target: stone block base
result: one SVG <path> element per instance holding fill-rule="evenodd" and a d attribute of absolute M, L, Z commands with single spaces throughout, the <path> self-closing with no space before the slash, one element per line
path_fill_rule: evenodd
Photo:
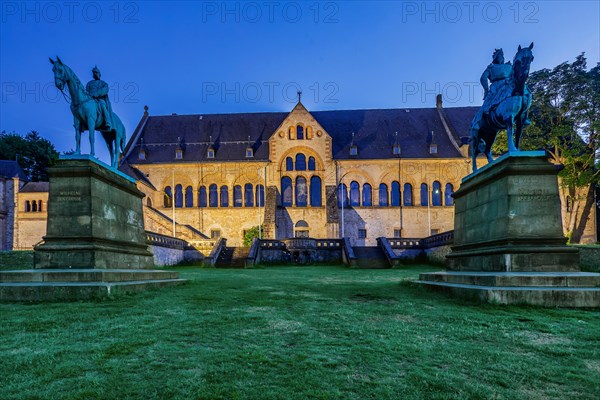
<path fill-rule="evenodd" d="M 57 238 L 46 238 L 46 242 L 36 247 L 34 254 L 34 266 L 41 269 L 58 268 L 73 268 L 77 269 L 88 268 L 140 268 L 144 269 L 154 267 L 152 253 L 147 250 L 148 246 L 141 246 L 129 243 L 103 244 L 94 243 L 93 237 L 87 240 L 82 238 L 62 240 Z"/>
<path fill-rule="evenodd" d="M 491 247 L 481 247 L 471 250 L 460 250 L 460 246 L 454 246 L 451 254 L 447 255 L 446 262 L 447 269 L 453 271 L 485 271 L 508 272 L 544 272 L 573 272 L 580 271 L 579 264 L 579 249 L 567 246 L 559 246 L 507 245 Z"/>
<path fill-rule="evenodd" d="M 594 273 L 570 272 L 468 272 L 444 271 L 440 272 L 421 274 L 418 282 L 433 290 L 440 291 L 458 297 L 476 301 L 500 304 L 532 305 L 548 307 L 600 308 L 600 274 Z"/>
<path fill-rule="evenodd" d="M 98 269 L 37 269 L 33 270 L 0 271 L 0 302 L 34 302 L 67 301 L 112 298 L 122 294 L 139 292 L 147 290 L 183 284 L 187 281 L 179 278 L 178 272 L 156 270 Z"/>

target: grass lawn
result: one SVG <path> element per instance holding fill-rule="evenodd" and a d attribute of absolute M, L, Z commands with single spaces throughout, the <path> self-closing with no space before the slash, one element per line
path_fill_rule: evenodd
<path fill-rule="evenodd" d="M 428 291 L 408 282 L 422 272 L 436 269 L 424 266 L 401 270 L 352 270 L 341 267 L 281 267 L 246 270 L 178 268 L 190 282 L 185 286 L 144 293 L 109 301 L 47 304 L 0 304 L 0 399 L 405 399 L 435 398 L 444 399 L 491 398 L 516 399 L 598 399 L 600 395 L 600 311 L 508 307 L 466 304 Z"/>

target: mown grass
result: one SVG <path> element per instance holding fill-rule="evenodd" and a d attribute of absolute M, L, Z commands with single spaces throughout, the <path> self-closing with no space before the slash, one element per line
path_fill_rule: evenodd
<path fill-rule="evenodd" d="M 597 399 L 600 392 L 600 311 L 473 305 L 432 293 L 410 282 L 421 272 L 434 269 L 424 265 L 404 270 L 352 270 L 341 267 L 281 267 L 246 270 L 179 268 L 188 285 L 100 302 L 0 305 L 0 399 L 406 399 L 496 399 Z"/>

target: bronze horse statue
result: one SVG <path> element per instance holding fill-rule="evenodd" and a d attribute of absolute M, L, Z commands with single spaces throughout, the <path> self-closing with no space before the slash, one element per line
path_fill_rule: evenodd
<path fill-rule="evenodd" d="M 49 59 L 53 65 L 53 69 L 56 87 L 62 92 L 66 83 L 68 87 L 71 100 L 70 108 L 74 118 L 74 125 L 76 136 L 76 147 L 75 154 L 80 154 L 80 141 L 82 132 L 88 130 L 90 142 L 90 155 L 95 157 L 94 135 L 96 130 L 100 131 L 107 145 L 110 155 L 111 163 L 111 167 L 117 168 L 120 156 L 124 150 L 126 137 L 125 128 L 122 122 L 115 113 L 112 113 L 112 126 L 110 130 L 106 129 L 104 117 L 101 111 L 99 102 L 95 99 L 87 92 L 79 79 L 73 71 L 57 57 L 56 60 Z"/>
<path fill-rule="evenodd" d="M 508 139 L 508 154 L 518 151 L 523 128 L 527 121 L 527 116 L 531 101 L 531 95 L 526 86 L 526 81 L 529 75 L 530 66 L 534 58 L 532 53 L 533 43 L 523 49 L 520 45 L 513 61 L 512 72 L 500 88 L 499 101 L 491 104 L 487 111 L 483 105 L 474 116 L 470 128 L 471 152 L 473 167 L 473 172 L 477 171 L 476 157 L 479 153 L 484 154 L 490 163 L 494 161 L 491 155 L 492 146 L 498 133 L 502 130 L 506 130 Z"/>

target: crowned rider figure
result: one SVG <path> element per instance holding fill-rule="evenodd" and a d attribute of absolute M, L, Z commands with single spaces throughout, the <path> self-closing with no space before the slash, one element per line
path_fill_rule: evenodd
<path fill-rule="evenodd" d="M 512 73 L 512 66 L 510 62 L 504 62 L 504 55 L 502 49 L 495 49 L 493 56 L 493 60 L 481 75 L 480 82 L 484 90 L 484 102 L 482 107 L 485 115 L 489 112 L 491 105 L 498 104 L 501 99 L 499 98 L 503 93 L 506 86 L 510 84 L 510 80 Z M 492 83 L 488 88 L 488 79 Z"/>
<path fill-rule="evenodd" d="M 108 84 L 104 81 L 100 79 L 101 75 L 100 71 L 96 65 L 92 71 L 93 77 L 94 79 L 88 82 L 86 86 L 87 91 L 91 97 L 98 101 L 105 123 L 102 130 L 111 131 L 113 126 L 112 119 L 112 108 L 110 104 L 109 95 L 108 97 L 109 88 Z"/>
<path fill-rule="evenodd" d="M 504 62 L 504 55 L 502 49 L 495 49 L 493 56 L 493 60 L 481 75 L 480 82 L 484 90 L 484 102 L 481 109 L 484 117 L 488 117 L 492 107 L 499 104 L 503 100 L 512 94 L 511 86 L 513 77 L 513 70 L 511 62 Z M 524 94 L 529 104 L 531 101 L 531 94 L 525 84 Z M 525 126 L 530 124 L 526 110 L 523 121 Z M 488 87 L 488 81 L 492 83 Z"/>

